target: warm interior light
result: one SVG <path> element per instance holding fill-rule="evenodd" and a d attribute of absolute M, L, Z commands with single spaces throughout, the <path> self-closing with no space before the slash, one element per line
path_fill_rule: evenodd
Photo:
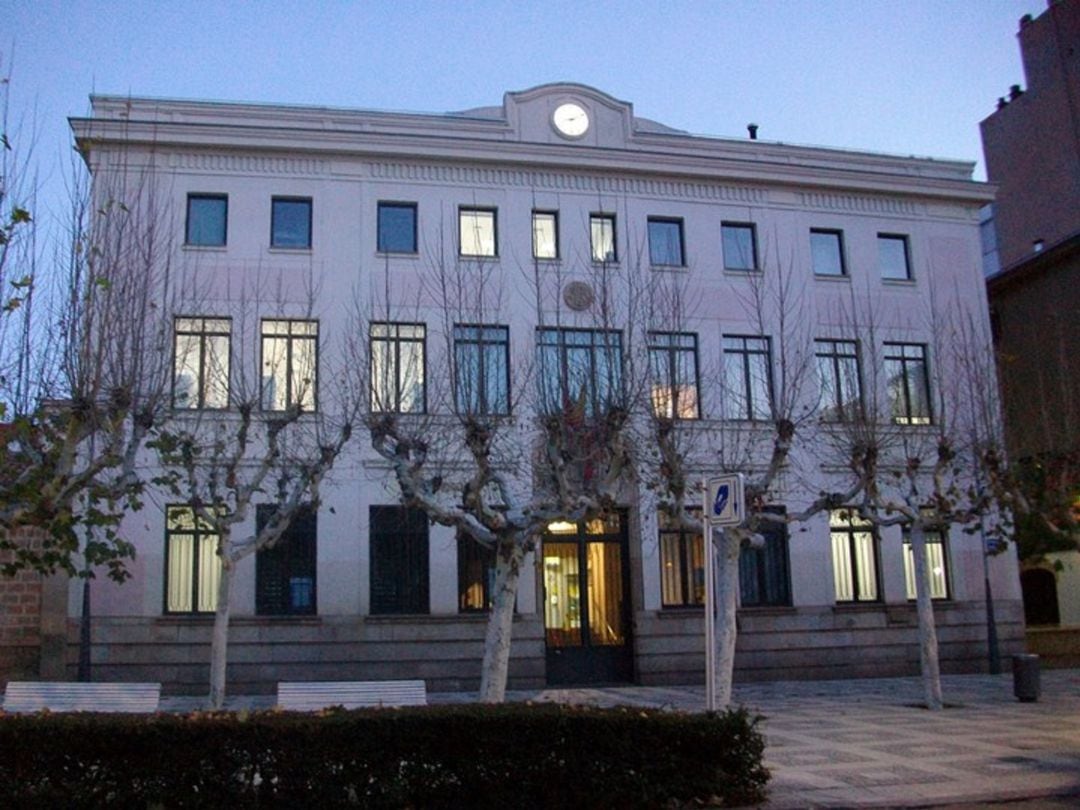
<path fill-rule="evenodd" d="M 576 524 L 564 521 L 554 521 L 548 525 L 547 529 L 549 533 L 556 534 L 563 534 L 576 533 L 577 529 Z"/>

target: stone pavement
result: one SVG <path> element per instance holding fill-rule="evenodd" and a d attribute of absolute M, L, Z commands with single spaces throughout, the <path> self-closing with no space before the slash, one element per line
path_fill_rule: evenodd
<path fill-rule="evenodd" d="M 1020 703 L 1012 696 L 1012 674 L 944 676 L 943 687 L 947 708 L 936 714 L 921 707 L 921 682 L 917 677 L 831 681 L 776 682 L 735 685 L 735 701 L 761 715 L 767 743 L 765 762 L 772 772 L 767 810 L 861 807 L 939 807 L 1047 796 L 1071 796 L 1046 806 L 1080 806 L 1080 670 L 1042 671 L 1042 695 L 1038 703 Z M 704 709 L 704 688 L 690 686 L 551 689 L 508 694 L 510 700 L 556 701 L 606 706 L 625 705 L 699 711 Z M 229 700 L 228 708 L 269 708 L 272 697 L 239 697 Z M 198 698 L 162 698 L 162 709 L 179 711 L 197 708 Z M 475 696 L 461 693 L 430 694 L 431 703 L 466 702 Z"/>

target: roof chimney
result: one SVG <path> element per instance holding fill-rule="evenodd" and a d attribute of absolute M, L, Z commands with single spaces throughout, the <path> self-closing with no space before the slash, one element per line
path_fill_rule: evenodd
<path fill-rule="evenodd" d="M 997 104 L 997 109 L 1000 110 L 1004 108 L 1008 105 L 1008 101 L 1003 97 L 999 97 Z"/>
<path fill-rule="evenodd" d="M 1012 85 L 1010 88 L 1010 100 L 1014 100 L 1023 94 L 1020 85 Z"/>
<path fill-rule="evenodd" d="M 750 140 L 756 140 L 757 138 L 758 125 L 753 123 L 747 125 Z"/>
<path fill-rule="evenodd" d="M 1024 14 L 1020 19 L 1019 24 L 1021 28 L 1025 27 L 1033 21 L 1032 14 Z"/>

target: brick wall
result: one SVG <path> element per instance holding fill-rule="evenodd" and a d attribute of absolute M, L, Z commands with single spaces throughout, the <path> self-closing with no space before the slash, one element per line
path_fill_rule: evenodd
<path fill-rule="evenodd" d="M 23 571 L 12 577 L 0 575 L 0 681 L 36 676 L 38 672 L 40 656 L 43 579 L 39 573 Z M 1 552 L 0 561 L 10 558 L 11 552 Z M 28 537 L 28 542 L 34 543 L 33 537 Z"/>

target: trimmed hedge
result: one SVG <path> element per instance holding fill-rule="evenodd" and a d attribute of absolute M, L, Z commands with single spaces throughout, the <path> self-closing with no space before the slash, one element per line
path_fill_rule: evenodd
<path fill-rule="evenodd" d="M 769 772 L 762 766 L 763 740 L 746 710 L 696 715 L 633 709 L 596 709 L 551 704 L 470 705 L 330 712 L 315 715 L 278 712 L 140 716 L 75 714 L 0 717 L 0 807 L 247 807 L 574 808 L 676 807 L 696 799 L 729 806 L 761 802 Z"/>

